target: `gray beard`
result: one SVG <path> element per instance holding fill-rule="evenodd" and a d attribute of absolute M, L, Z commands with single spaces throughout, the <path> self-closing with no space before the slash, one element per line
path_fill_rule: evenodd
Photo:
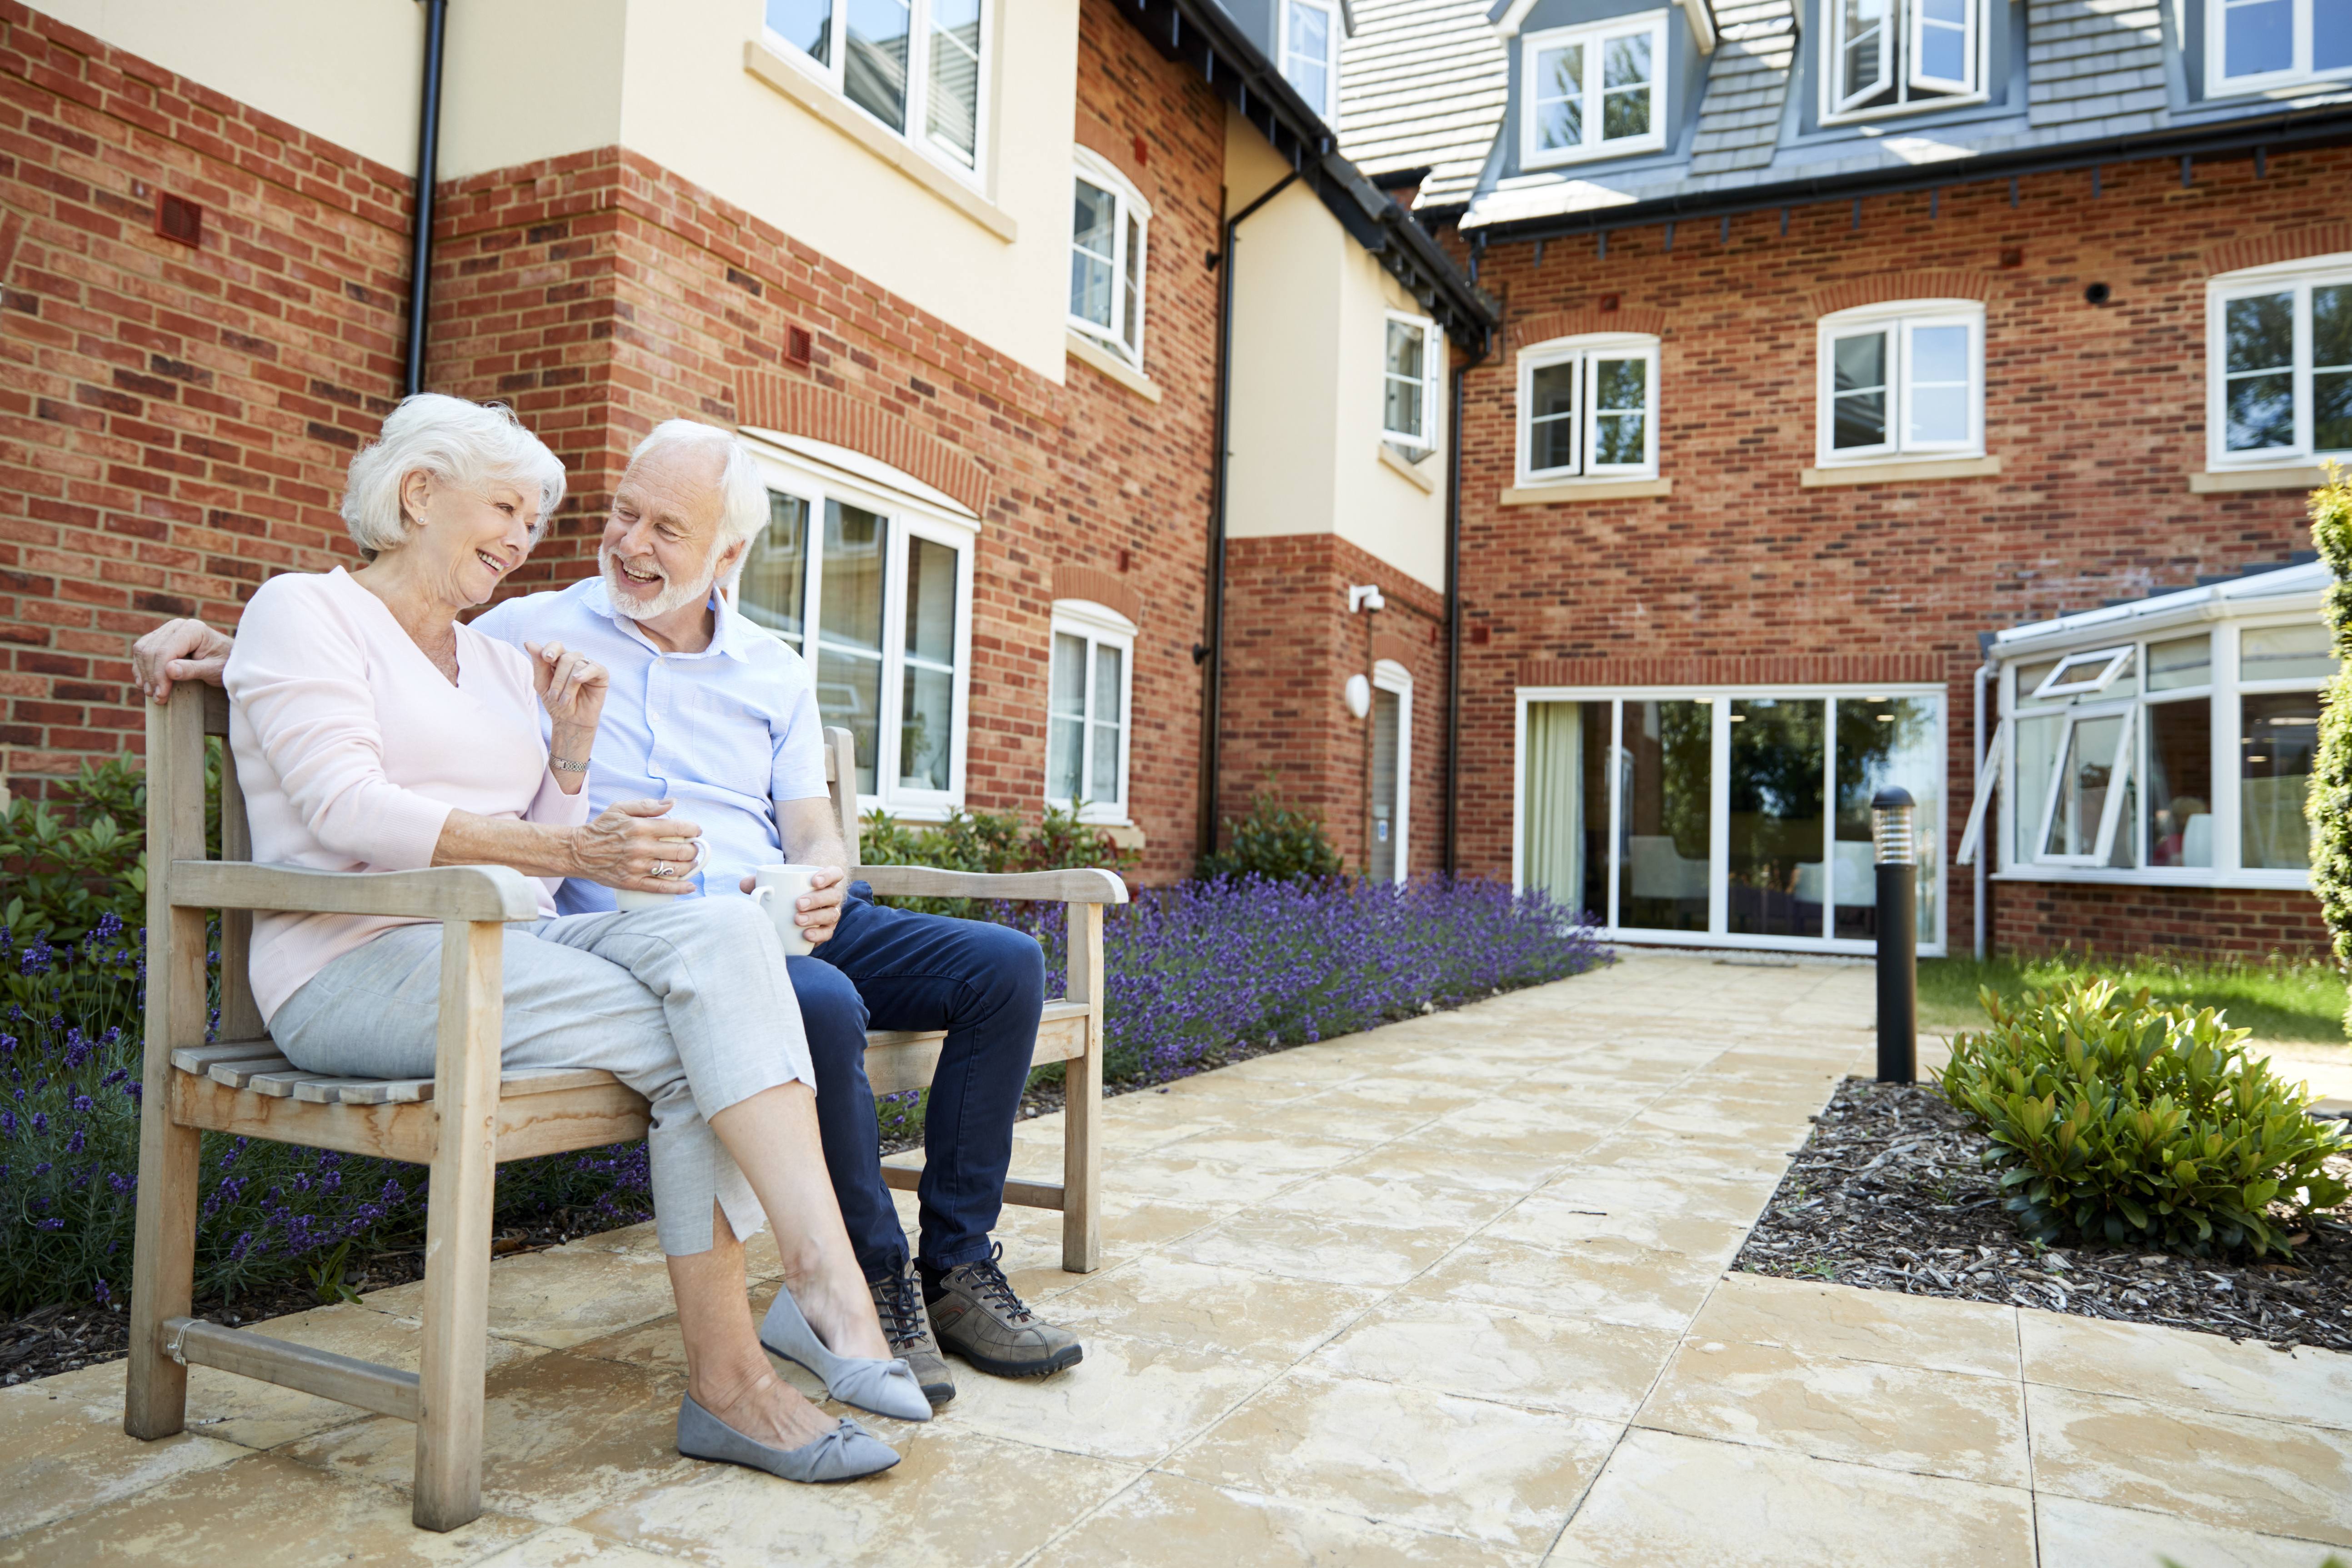
<path fill-rule="evenodd" d="M 608 547 L 600 545 L 597 558 L 600 570 L 615 610 L 635 620 L 647 620 L 660 617 L 688 604 L 707 600 L 711 585 L 707 582 L 696 586 L 672 580 L 651 600 L 641 599 L 641 592 L 623 575 Z"/>

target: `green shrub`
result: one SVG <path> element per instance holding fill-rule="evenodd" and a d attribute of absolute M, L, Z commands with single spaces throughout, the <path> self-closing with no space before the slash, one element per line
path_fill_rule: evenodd
<path fill-rule="evenodd" d="M 1955 1037 L 1940 1085 L 1948 1098 L 1990 1142 L 1982 1158 L 2008 1194 L 2005 1205 L 2026 1237 L 2050 1244 L 2070 1237 L 2210 1255 L 2250 1246 L 2256 1254 L 2289 1251 L 2283 1227 L 2265 1212 L 2275 1200 L 2322 1209 L 2346 1201 L 2347 1186 L 2323 1173 L 2323 1161 L 2340 1148 L 2336 1135 L 2305 1115 L 2306 1094 L 2245 1054 L 2246 1030 L 2227 1028 L 2219 1012 L 2152 1005 L 2146 991 L 2126 998 L 2105 980 L 2074 980 L 2010 1007 L 1988 989 L 1980 997 L 1992 1026 Z"/>
<path fill-rule="evenodd" d="M 1344 875 L 1344 861 L 1329 839 L 1320 813 L 1282 803 L 1269 788 L 1255 794 L 1251 814 L 1238 823 L 1228 817 L 1223 824 L 1228 847 L 1201 857 L 1195 874 L 1205 879 L 1236 879 L 1255 875 L 1276 880 L 1306 880 Z"/>
<path fill-rule="evenodd" d="M 2338 963 L 2352 971 L 2352 486 L 2338 467 L 2329 464 L 2329 483 L 2312 493 L 2310 508 L 2315 545 L 2334 575 L 2324 607 L 2339 668 L 2323 699 L 2317 752 L 2306 802 L 2306 817 L 2312 827 L 2310 874 Z M 2352 1036 L 2352 1010 L 2347 1010 L 2345 1032 Z"/>
<path fill-rule="evenodd" d="M 1104 829 L 1079 822 L 1076 811 L 1049 807 L 1034 826 L 1016 813 L 953 811 L 946 821 L 936 826 L 902 824 L 877 807 L 861 820 L 859 857 L 866 865 L 919 866 L 968 872 L 998 873 L 1098 867 L 1122 872 L 1140 858 L 1136 851 L 1119 849 Z M 881 900 L 894 907 L 961 917 L 978 913 L 982 901 L 963 899 L 892 898 Z"/>
<path fill-rule="evenodd" d="M 9 895 L 0 910 L 0 924 L 26 939 L 45 935 L 53 943 L 78 943 L 110 912 L 133 931 L 145 924 L 145 777 L 131 758 L 116 758 L 94 766 L 86 763 L 77 777 L 59 785 L 61 814 L 47 801 L 13 800 L 0 816 L 0 870 Z"/>

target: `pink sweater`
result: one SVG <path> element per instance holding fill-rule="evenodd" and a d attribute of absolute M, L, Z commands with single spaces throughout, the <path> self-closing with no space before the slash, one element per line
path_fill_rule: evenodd
<path fill-rule="evenodd" d="M 255 861 L 334 871 L 382 871 L 428 868 L 448 812 L 577 825 L 588 819 L 588 792 L 564 795 L 549 772 L 528 655 L 458 626 L 459 681 L 454 688 L 377 598 L 339 568 L 326 575 L 280 574 L 260 586 L 242 618 L 224 679 L 233 706 L 230 739 L 247 800 Z M 328 963 L 408 919 L 262 912 L 256 917 L 249 974 L 265 1020 Z M 553 916 L 556 879 L 541 879 L 541 912 Z"/>

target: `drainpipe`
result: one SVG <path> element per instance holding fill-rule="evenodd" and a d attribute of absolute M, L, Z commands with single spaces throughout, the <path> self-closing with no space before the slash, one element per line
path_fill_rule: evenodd
<path fill-rule="evenodd" d="M 423 390 L 426 337 L 426 319 L 437 163 L 437 142 L 447 0 L 421 0 L 426 13 L 418 150 L 414 201 L 414 225 L 404 384 L 404 395 L 413 395 Z"/>
<path fill-rule="evenodd" d="M 1195 654 L 1209 666 L 1204 689 L 1203 776 L 1197 841 L 1202 854 L 1213 852 L 1216 846 L 1218 794 L 1221 773 L 1223 638 L 1224 625 L 1230 451 L 1231 361 L 1238 226 L 1298 179 L 1294 170 L 1225 222 L 1220 264 L 1219 326 L 1208 591 L 1208 643 Z"/>
<path fill-rule="evenodd" d="M 1989 922 L 1986 903 L 1989 886 L 1987 870 L 1995 828 L 1988 807 L 1973 862 L 1973 916 L 1974 956 L 1980 964 L 1987 957 Z M 1981 778 L 1986 748 L 1985 709 L 1989 680 L 1996 668 L 1988 662 L 1978 667 L 1974 678 L 1972 779 Z"/>
<path fill-rule="evenodd" d="M 1485 357 L 1484 350 L 1476 359 L 1467 361 L 1454 370 L 1448 439 L 1448 490 L 1445 528 L 1445 613 L 1448 642 L 1447 703 L 1444 800 L 1444 869 L 1449 878 L 1458 874 L 1458 817 L 1462 640 L 1460 571 L 1462 426 L 1466 373 Z"/>

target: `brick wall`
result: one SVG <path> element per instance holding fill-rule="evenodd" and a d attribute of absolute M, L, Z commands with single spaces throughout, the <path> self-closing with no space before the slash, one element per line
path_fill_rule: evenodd
<path fill-rule="evenodd" d="M 352 556 L 335 511 L 343 465 L 398 391 L 409 184 L 404 177 L 16 5 L 0 0 L 0 773 L 18 794 L 39 795 L 45 778 L 141 742 L 143 718 L 126 693 L 128 640 L 167 616 L 226 618 L 268 572 L 320 569 Z M 167 195 L 201 207 L 201 242 L 193 247 L 156 234 L 157 199 Z"/>
<path fill-rule="evenodd" d="M 2217 957 L 2326 956 L 2330 942 L 2315 898 L 2301 891 L 2187 889 L 2003 881 L 1990 884 L 1991 944 L 1999 952 L 2042 952 L 2065 947 L 2112 953 L 2158 951 Z M 1969 926 L 1956 922 L 1951 929 L 1953 951 L 1967 952 Z M 1956 868 L 1956 889 L 1967 874 Z"/>
<path fill-rule="evenodd" d="M 1117 146 L 1152 205 L 1146 368 L 1163 395 L 1155 405 L 1075 361 L 1056 384 L 713 195 L 623 148 L 606 148 L 453 182 L 440 193 L 426 384 L 436 390 L 509 402 L 566 462 L 571 494 L 513 591 L 559 584 L 590 573 L 603 517 L 629 447 L 657 421 L 678 414 L 732 423 L 753 395 L 768 408 L 845 405 L 960 454 L 986 476 L 975 585 L 968 801 L 978 808 L 1037 810 L 1042 791 L 1048 618 L 1056 567 L 1116 575 L 1139 605 L 1130 793 L 1154 881 L 1190 868 L 1197 806 L 1201 678 L 1190 654 L 1202 631 L 1214 345 L 1215 277 L 1201 261 L 1216 244 L 1225 129 L 1223 106 L 1192 71 L 1159 58 L 1107 0 L 1087 0 L 1080 19 L 1079 116 L 1089 141 Z M 403 179 L 0 1 L 0 202 L 28 216 L 14 264 L 1 277 L 12 494 L 0 498 L 0 638 L 7 639 L 10 771 L 67 773 L 85 755 L 136 747 L 140 716 L 124 694 L 127 642 L 165 615 L 198 614 L 225 626 L 268 572 L 320 569 L 351 554 L 333 510 L 349 455 L 396 394 L 406 228 Z M 205 249 L 193 253 L 153 237 L 133 183 L 186 192 L 207 205 Z M 805 362 L 791 357 L 793 329 L 809 334 Z"/>
<path fill-rule="evenodd" d="M 2339 248 L 2352 150 L 2273 156 L 2262 179 L 2250 161 L 2200 163 L 2185 189 L 2177 162 L 2107 164 L 2095 197 L 2090 171 L 2023 178 L 2013 207 L 2006 182 L 1951 185 L 1940 194 L 1869 199 L 1807 206 L 1735 216 L 1727 243 L 1714 221 L 1680 224 L 1669 251 L 1662 226 L 1612 234 L 1604 259 L 1591 240 L 1490 247 L 1479 278 L 1505 304 L 1508 348 L 1468 376 L 1464 467 L 1465 724 L 1463 840 L 1465 868 L 1507 874 L 1512 814 L 1512 688 L 1529 661 L 1640 660 L 1661 681 L 1703 679 L 1704 660 L 1902 655 L 1947 684 L 1951 744 L 1947 829 L 1955 846 L 1973 784 L 1968 755 L 1977 633 L 2176 587 L 2309 548 L 2303 495 L 2294 491 L 2192 495 L 2185 476 L 2205 462 L 2203 284 L 2249 241 L 2295 256 Z M 1998 477 L 1804 489 L 1798 474 L 1815 463 L 1815 321 L 1820 311 L 1928 286 L 1986 302 L 1987 449 L 2005 465 Z M 1585 329 L 1620 320 L 1662 337 L 1661 473 L 1675 483 L 1670 498 L 1503 508 L 1496 493 L 1513 482 L 1514 348 L 1568 321 Z M 2049 896 L 2053 933 L 2070 910 L 2141 910 L 2133 900 Z M 1963 941 L 1971 919 L 1967 874 L 1955 868 L 1950 929 Z M 2104 308 L 2084 300 L 2094 281 L 2114 290 Z M 2167 892 L 2146 910 L 2198 907 Z"/>
<path fill-rule="evenodd" d="M 1435 871 L 1443 864 L 1445 695 L 1443 597 L 1334 534 L 1234 539 L 1229 542 L 1227 623 L 1219 809 L 1221 819 L 1242 816 L 1272 772 L 1274 792 L 1287 802 L 1319 811 L 1350 868 L 1364 865 L 1370 831 L 1370 724 L 1349 714 L 1342 697 L 1349 675 L 1370 675 L 1376 658 L 1402 663 L 1413 678 L 1409 864 L 1414 872 Z M 1348 586 L 1381 584 L 1387 607 L 1383 611 L 1349 613 Z"/>

